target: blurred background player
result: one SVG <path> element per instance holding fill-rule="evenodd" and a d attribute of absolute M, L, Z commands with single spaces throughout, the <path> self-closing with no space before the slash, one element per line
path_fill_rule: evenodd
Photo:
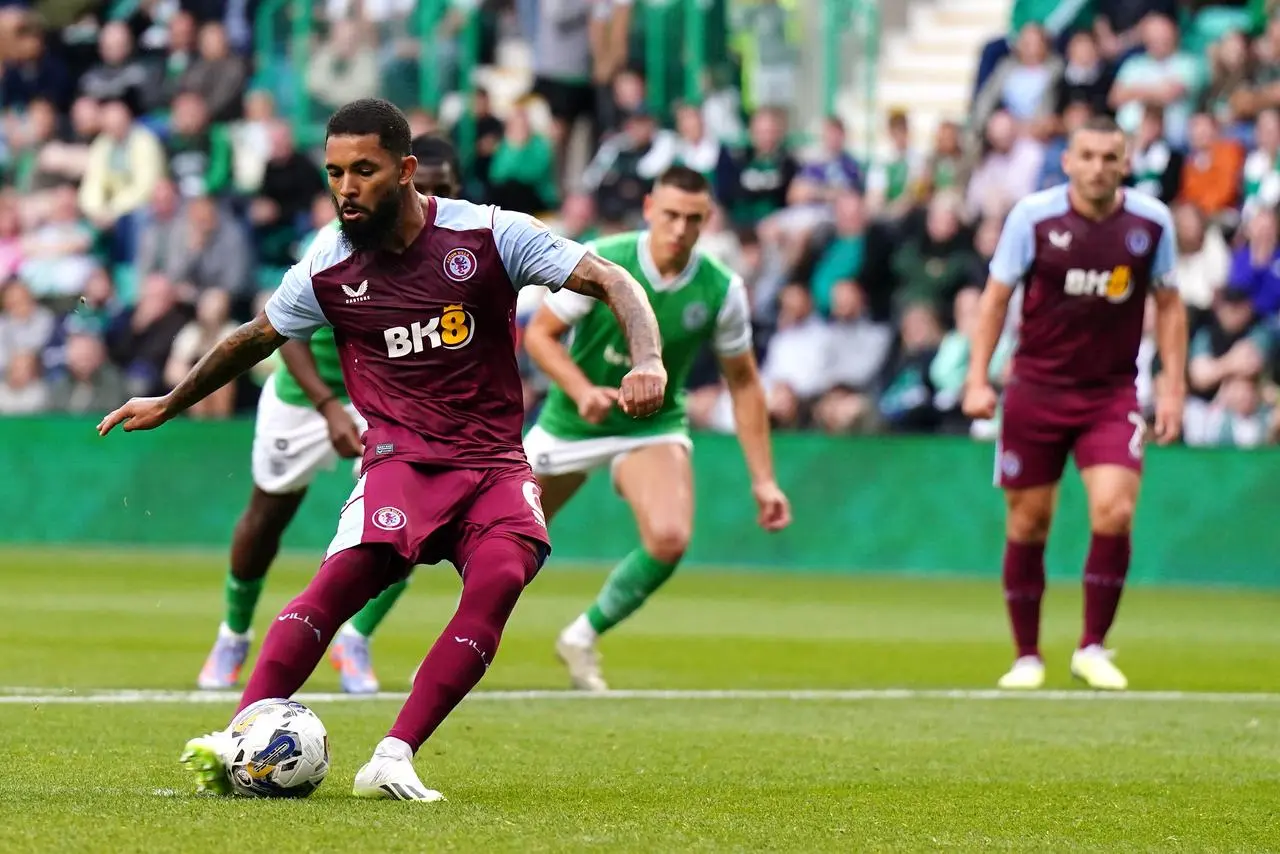
<path fill-rule="evenodd" d="M 1031 195 L 1015 205 L 1002 231 L 972 337 L 972 353 L 963 408 L 970 417 L 989 418 L 995 413 L 998 398 L 988 379 L 988 368 L 1015 287 L 1025 287 L 1019 343 L 1003 402 L 1003 420 L 996 458 L 996 479 L 1007 495 L 1007 537 L 1003 572 L 1005 595 L 1018 656 L 1011 670 L 998 681 L 1001 688 L 1034 689 L 1044 685 L 1044 666 L 1039 647 L 1040 606 L 1045 586 L 1044 550 L 1067 457 L 1073 453 L 1086 489 L 1092 537 L 1084 569 L 1084 630 L 1071 662 L 1071 674 L 1095 689 L 1124 690 L 1128 684 L 1103 644 L 1115 617 L 1130 561 L 1130 531 L 1139 490 L 1146 426 L 1138 401 L 1135 381 L 1147 294 L 1153 292 L 1156 306 L 1156 340 L 1163 371 L 1159 379 L 1154 427 L 1158 443 L 1172 443 L 1180 433 L 1185 387 L 1187 331 L 1185 310 L 1174 280 L 1176 239 L 1170 210 L 1152 196 L 1119 188 L 1126 170 L 1126 139 L 1111 118 L 1093 118 L 1073 133 L 1062 160 L 1069 184 Z"/>
<path fill-rule="evenodd" d="M 562 290 L 548 297 L 531 322 L 524 341 L 529 354 L 554 382 L 538 420 L 525 437 L 525 450 L 541 486 L 543 507 L 549 521 L 597 468 L 608 467 L 618 492 L 631 505 L 642 543 L 613 570 L 595 602 L 561 633 L 555 647 L 577 689 L 604 691 L 596 639 L 638 609 L 674 573 L 690 541 L 693 516 L 693 487 L 684 386 L 695 360 L 709 342 L 717 355 L 733 401 L 733 412 L 750 475 L 761 528 L 778 532 L 790 523 L 789 502 L 775 481 L 765 395 L 754 356 L 748 298 L 742 279 L 695 247 L 713 206 L 707 178 L 684 166 L 672 166 L 659 177 L 643 205 L 647 231 L 616 235 L 591 244 L 594 251 L 624 268 L 643 285 L 658 318 L 670 384 L 660 413 L 642 422 L 628 418 L 618 406 L 617 384 L 630 368 L 625 339 L 608 306 L 588 296 Z M 567 350 L 559 340 L 572 329 L 574 339 Z"/>
<path fill-rule="evenodd" d="M 332 469 L 338 459 L 355 459 L 358 477 L 365 421 L 349 402 L 332 328 L 323 327 L 307 342 L 292 340 L 280 347 L 285 369 L 276 371 L 266 382 L 258 404 L 252 455 L 254 486 L 249 503 L 234 530 L 230 566 L 225 585 L 226 608 L 216 641 L 198 677 L 198 687 L 211 691 L 236 686 L 251 644 L 251 624 L 266 576 L 279 550 L 280 542 L 318 471 Z M 369 638 L 404 590 L 407 581 L 399 581 L 374 599 L 340 631 L 330 651 L 331 661 L 339 671 L 342 690 L 351 693 L 375 693 L 379 686 L 369 656 Z M 461 190 L 461 170 L 456 150 L 448 140 L 434 134 L 415 138 L 411 150 L 419 162 L 413 186 L 423 195 L 457 198 Z"/>
<path fill-rule="evenodd" d="M 290 338 L 308 339 L 322 326 L 333 325 L 352 402 L 367 420 L 365 463 L 318 574 L 272 623 L 236 713 L 261 699 L 292 696 L 310 676 L 342 623 L 418 564 L 450 560 L 463 579 L 457 611 L 425 658 L 397 720 L 355 779 L 355 796 L 420 802 L 442 800 L 441 794 L 422 785 L 412 764 L 413 755 L 489 669 L 513 608 L 551 550 L 536 486 L 520 442 L 524 411 L 512 329 L 517 292 L 524 286 L 567 287 L 606 299 L 622 323 L 634 365 L 619 385 L 623 408 L 635 418 L 659 411 L 667 385 L 657 322 L 640 285 L 621 268 L 550 232 L 529 216 L 451 200 L 420 197 L 411 182 L 416 169 L 405 115 L 384 99 L 361 99 L 335 111 L 326 130 L 326 168 L 340 228 L 324 230 L 299 263 L 289 270 L 261 314 L 219 343 L 172 392 L 162 397 L 134 398 L 104 418 L 98 431 L 154 429 L 260 362 Z M 181 758 L 201 791 L 230 792 L 228 769 L 237 741 L 225 730 L 190 740 Z"/>

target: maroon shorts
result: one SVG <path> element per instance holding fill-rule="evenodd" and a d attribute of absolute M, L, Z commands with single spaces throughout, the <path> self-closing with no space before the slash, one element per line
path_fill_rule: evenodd
<path fill-rule="evenodd" d="M 1146 425 L 1137 400 L 1136 388 L 1130 386 L 1093 390 L 1086 390 L 1029 385 L 1015 380 L 1004 391 L 1001 430 L 996 452 L 996 486 L 1019 489 L 1048 485 L 1060 481 L 1069 454 L 1074 455 L 1077 467 L 1082 470 L 1096 465 L 1118 465 L 1141 472 Z"/>
<path fill-rule="evenodd" d="M 542 561 L 551 552 L 537 482 L 526 462 L 493 468 L 468 469 L 427 466 L 396 460 L 390 460 L 366 469 L 341 513 L 338 529 L 326 556 L 363 543 L 384 543 L 393 546 L 409 567 L 450 560 L 461 573 L 476 545 L 494 535 L 527 538 L 539 544 Z"/>

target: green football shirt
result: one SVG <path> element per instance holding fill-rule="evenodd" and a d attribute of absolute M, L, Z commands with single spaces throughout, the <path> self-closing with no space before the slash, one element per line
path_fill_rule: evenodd
<path fill-rule="evenodd" d="M 344 403 L 349 401 L 341 370 L 341 363 L 332 327 L 324 326 L 315 332 L 308 342 L 320 377 L 334 394 Z M 288 369 L 281 363 L 280 369 L 276 371 L 275 391 L 280 400 L 291 405 L 311 407 L 312 403 Z M 319 234 L 318 230 L 306 243 L 304 252 Z M 339 226 L 335 223 L 325 227 L 334 230 Z"/>
<path fill-rule="evenodd" d="M 601 424 L 591 424 L 580 418 L 576 403 L 561 389 L 553 384 L 538 420 L 539 426 L 553 436 L 571 440 L 625 436 L 641 436 L 687 431 L 685 385 L 692 366 L 703 346 L 710 343 L 719 356 L 737 356 L 752 349 L 749 303 L 742 279 L 721 263 L 696 249 L 684 271 L 672 279 L 664 281 L 652 259 L 647 232 L 634 232 L 605 238 L 589 246 L 594 253 L 625 268 L 644 288 L 658 320 L 663 346 L 663 359 L 668 375 L 666 398 L 660 411 L 649 418 L 633 419 L 616 406 Z M 607 304 L 572 291 L 562 290 L 548 296 L 545 305 L 573 330 L 568 354 L 594 385 L 617 388 L 631 367 L 627 341 Z"/>

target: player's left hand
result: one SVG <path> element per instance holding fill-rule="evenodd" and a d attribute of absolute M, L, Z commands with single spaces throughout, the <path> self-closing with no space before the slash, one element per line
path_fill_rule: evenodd
<path fill-rule="evenodd" d="M 769 481 L 752 485 L 753 496 L 759 508 L 758 523 L 763 530 L 773 533 L 782 530 L 790 525 L 792 518 L 789 500 L 775 481 Z"/>
<path fill-rule="evenodd" d="M 99 424 L 97 428 L 100 436 L 104 436 L 122 422 L 124 431 L 146 430 L 153 429 L 160 426 L 172 417 L 166 397 L 132 398 L 123 405 L 107 415 Z"/>
<path fill-rule="evenodd" d="M 624 412 L 634 418 L 647 417 L 657 412 L 661 407 L 665 398 L 667 379 L 667 373 L 664 366 L 660 360 L 635 365 L 623 379 L 620 386 L 620 404 Z"/>
<path fill-rule="evenodd" d="M 1183 415 L 1184 399 L 1182 395 L 1171 392 L 1165 392 L 1157 395 L 1155 414 L 1154 434 L 1158 445 L 1168 445 L 1177 440 L 1180 435 Z"/>

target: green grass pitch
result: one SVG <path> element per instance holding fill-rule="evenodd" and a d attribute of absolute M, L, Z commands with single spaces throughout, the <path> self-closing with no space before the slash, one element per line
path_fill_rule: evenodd
<path fill-rule="evenodd" d="M 600 698 L 550 695 L 566 683 L 550 649 L 555 634 L 592 597 L 603 571 L 550 564 L 522 600 L 482 691 L 543 692 L 481 696 L 465 702 L 417 757 L 421 778 L 450 799 L 437 805 L 358 802 L 349 796 L 351 777 L 396 715 L 396 699 L 312 701 L 330 731 L 334 770 L 315 796 L 301 803 L 196 798 L 175 761 L 184 739 L 224 724 L 235 698 L 158 699 L 110 691 L 187 691 L 211 642 L 220 613 L 222 557 L 204 553 L 0 551 L 0 641 L 0 852 L 435 851 L 1257 851 L 1280 850 L 1280 596 L 1260 592 L 1130 589 L 1112 640 L 1135 691 L 1121 699 L 1073 690 L 1065 669 L 1079 628 L 1080 594 L 1074 585 L 1051 586 L 1046 605 L 1045 645 L 1054 693 L 1035 699 L 985 695 L 1011 658 L 997 583 L 687 571 L 603 645 L 607 678 L 630 695 Z M 384 690 L 399 692 L 456 601 L 457 579 L 442 567 L 421 569 L 373 645 Z M 259 611 L 259 633 L 314 569 L 315 559 L 291 557 L 277 565 Z M 337 691 L 336 676 L 325 666 L 304 689 L 314 693 Z"/>

